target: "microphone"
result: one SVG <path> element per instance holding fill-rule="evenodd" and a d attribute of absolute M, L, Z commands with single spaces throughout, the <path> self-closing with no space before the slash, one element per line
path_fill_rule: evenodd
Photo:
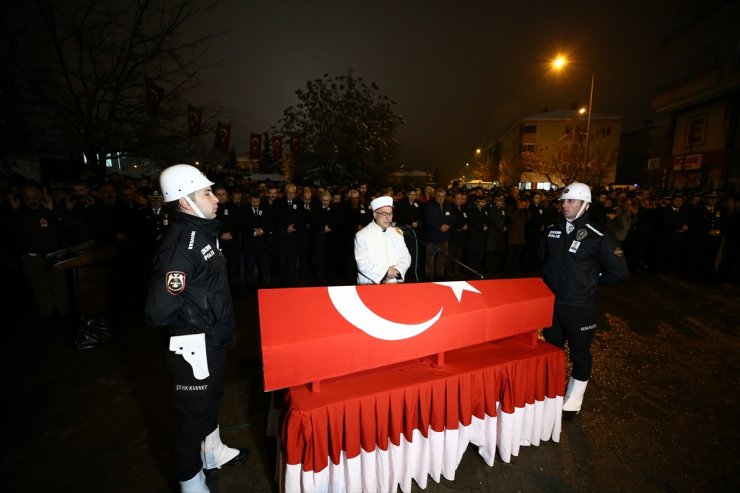
<path fill-rule="evenodd" d="M 407 225 L 402 225 L 395 222 L 392 222 L 391 225 L 393 227 L 399 229 L 404 232 L 414 229 L 411 226 Z"/>

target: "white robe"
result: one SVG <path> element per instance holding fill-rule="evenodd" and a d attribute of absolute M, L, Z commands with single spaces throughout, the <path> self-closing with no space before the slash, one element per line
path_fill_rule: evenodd
<path fill-rule="evenodd" d="M 410 265 L 411 259 L 402 234 L 396 227 L 389 227 L 385 231 L 373 221 L 356 233 L 354 243 L 354 253 L 358 271 L 357 284 L 380 284 L 384 279 L 389 268 L 394 267 L 400 272 L 402 280 Z"/>

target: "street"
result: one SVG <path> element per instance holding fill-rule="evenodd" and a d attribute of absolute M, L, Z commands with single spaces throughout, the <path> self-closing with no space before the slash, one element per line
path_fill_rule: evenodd
<path fill-rule="evenodd" d="M 559 443 L 545 442 L 538 447 L 523 447 L 508 465 L 498 458 L 490 469 L 472 446 L 467 449 L 454 481 L 430 482 L 425 492 L 692 491 L 740 491 L 740 428 L 737 423 L 740 412 L 740 339 L 737 318 L 740 311 L 740 286 L 732 284 L 712 284 L 692 279 L 638 274 L 622 285 L 601 288 L 599 295 L 601 318 L 593 349 L 595 366 L 580 416 L 564 424 Z M 66 327 L 25 322 L 6 331 L 6 404 L 11 416 L 3 454 L 7 480 L 3 491 L 120 492 L 176 492 L 169 468 L 170 441 L 174 427 L 164 357 L 166 338 L 160 331 L 146 327 L 142 313 L 132 311 L 127 314 L 119 334 L 112 342 L 86 350 L 73 350 Z M 236 293 L 238 341 L 230 349 L 225 399 L 221 411 L 221 434 L 226 444 L 249 447 L 253 453 L 245 464 L 221 470 L 207 479 L 213 493 L 278 491 L 274 481 L 275 439 L 264 437 L 267 401 L 260 384 L 259 333 L 255 294 Z"/>

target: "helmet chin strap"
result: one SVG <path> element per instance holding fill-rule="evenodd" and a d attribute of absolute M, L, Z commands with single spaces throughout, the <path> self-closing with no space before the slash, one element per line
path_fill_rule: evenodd
<path fill-rule="evenodd" d="M 199 217 L 204 219 L 206 218 L 205 216 L 199 208 L 192 200 L 189 196 L 186 195 L 183 197 L 190 206 L 196 213 Z"/>
<path fill-rule="evenodd" d="M 569 219 L 566 221 L 571 222 L 577 220 L 578 218 L 582 216 L 589 207 L 590 203 L 584 201 L 581 207 L 576 215 L 573 219 Z"/>

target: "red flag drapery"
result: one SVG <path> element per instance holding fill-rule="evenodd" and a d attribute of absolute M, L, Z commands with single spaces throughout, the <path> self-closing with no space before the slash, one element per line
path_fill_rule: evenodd
<path fill-rule="evenodd" d="M 214 144 L 214 148 L 222 152 L 227 153 L 229 152 L 229 143 L 230 139 L 231 125 L 223 123 L 218 120 Z"/>
<path fill-rule="evenodd" d="M 277 161 L 281 161 L 283 159 L 282 142 L 282 137 L 278 135 L 272 137 L 272 154 L 273 160 Z"/>
<path fill-rule="evenodd" d="M 146 105 L 149 113 L 153 115 L 158 115 L 159 111 L 161 100 L 164 95 L 164 89 L 156 84 L 150 80 L 146 80 Z"/>
<path fill-rule="evenodd" d="M 201 129 L 202 116 L 202 112 L 195 107 L 189 104 L 188 109 L 188 127 L 189 135 L 194 136 L 200 135 Z"/>
<path fill-rule="evenodd" d="M 261 156 L 262 134 L 258 133 L 251 133 L 250 139 L 250 143 L 249 158 L 255 160 L 259 160 Z"/>

